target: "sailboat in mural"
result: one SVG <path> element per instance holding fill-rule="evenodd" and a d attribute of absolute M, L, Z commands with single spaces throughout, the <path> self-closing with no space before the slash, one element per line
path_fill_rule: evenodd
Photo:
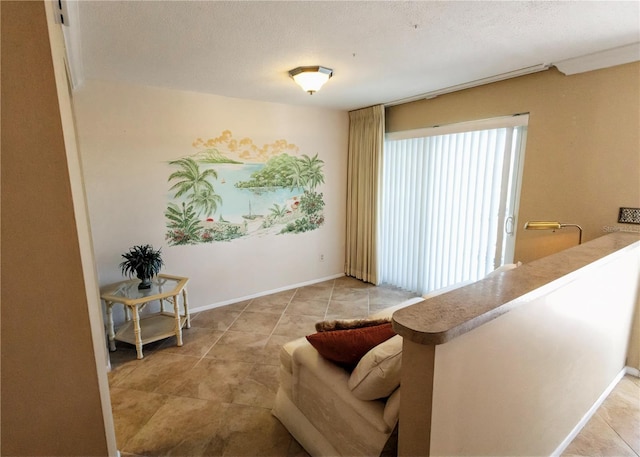
<path fill-rule="evenodd" d="M 263 217 L 262 215 L 257 215 L 252 213 L 251 200 L 249 200 L 249 214 L 247 215 L 242 215 L 243 218 L 247 220 L 255 220 L 255 219 Z"/>

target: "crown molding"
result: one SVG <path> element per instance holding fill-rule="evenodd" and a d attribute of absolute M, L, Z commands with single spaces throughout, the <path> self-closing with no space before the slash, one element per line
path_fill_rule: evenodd
<path fill-rule="evenodd" d="M 536 65 L 515 70 L 460 84 L 440 89 L 410 97 L 390 102 L 383 104 L 387 107 L 410 102 L 426 99 L 431 99 L 441 95 L 459 91 L 492 83 L 521 76 L 548 70 L 551 65 L 545 64 Z"/>
<path fill-rule="evenodd" d="M 571 75 L 595 70 L 620 65 L 637 61 L 640 61 L 640 43 L 634 43 L 627 45 L 618 47 L 557 62 L 553 64 L 559 71 L 566 75 Z"/>

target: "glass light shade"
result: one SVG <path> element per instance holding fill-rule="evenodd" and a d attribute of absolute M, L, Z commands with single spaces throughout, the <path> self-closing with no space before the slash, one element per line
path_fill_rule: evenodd
<path fill-rule="evenodd" d="M 311 66 L 309 67 L 298 67 L 295 69 L 289 71 L 290 76 L 294 79 L 294 81 L 310 94 L 312 94 L 320 89 L 329 79 L 332 75 L 333 71 L 328 68 L 317 66 Z"/>

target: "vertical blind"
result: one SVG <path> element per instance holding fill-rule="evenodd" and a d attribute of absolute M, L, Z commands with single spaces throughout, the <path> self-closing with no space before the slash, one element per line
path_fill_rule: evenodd
<path fill-rule="evenodd" d="M 384 148 L 379 223 L 380 281 L 423 294 L 464 281 L 480 279 L 501 264 L 513 262 L 513 219 L 517 204 L 522 147 L 523 126 L 510 126 L 441 135 L 402 139 L 386 139 Z M 508 224 L 512 228 L 505 233 L 504 229 Z"/>

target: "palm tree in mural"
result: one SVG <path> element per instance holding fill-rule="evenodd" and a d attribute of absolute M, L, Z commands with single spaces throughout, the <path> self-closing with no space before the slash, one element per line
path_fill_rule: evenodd
<path fill-rule="evenodd" d="M 218 208 L 218 204 L 222 204 L 222 199 L 219 195 L 212 192 L 209 189 L 205 188 L 194 194 L 190 200 L 198 214 L 207 217 L 215 213 Z"/>
<path fill-rule="evenodd" d="M 173 203 L 169 203 L 165 212 L 165 216 L 167 219 L 167 227 L 169 230 L 166 235 L 171 245 L 190 244 L 195 244 L 199 241 L 201 231 L 197 217 L 192 205 L 186 205 L 183 201 L 181 207 Z"/>
<path fill-rule="evenodd" d="M 301 161 L 298 159 L 294 159 L 289 165 L 287 172 L 287 177 L 290 181 L 290 189 L 292 190 L 296 188 L 303 188 L 306 184 L 306 178 L 303 172 Z"/>
<path fill-rule="evenodd" d="M 206 189 L 212 194 L 215 194 L 213 186 L 208 180 L 210 178 L 217 179 L 217 172 L 213 169 L 208 169 L 201 171 L 197 162 L 191 158 L 186 157 L 168 163 L 179 166 L 181 169 L 173 173 L 169 176 L 168 181 L 175 180 L 179 180 L 169 190 L 176 190 L 175 199 L 191 191 L 195 195 Z"/>
<path fill-rule="evenodd" d="M 287 212 L 287 209 L 285 205 L 279 206 L 278 204 L 274 203 L 274 204 L 270 209 L 271 214 L 275 220 L 276 220 L 285 216 Z"/>
<path fill-rule="evenodd" d="M 177 198 L 190 192 L 190 201 L 198 214 L 208 216 L 214 213 L 222 202 L 222 198 L 215 192 L 213 185 L 209 180 L 210 178 L 217 179 L 217 172 L 213 169 L 209 169 L 201 170 L 197 162 L 191 158 L 186 157 L 170 162 L 170 164 L 179 166 L 180 170 L 176 171 L 169 176 L 168 181 L 177 180 L 169 190 L 176 191 L 174 198 Z"/>
<path fill-rule="evenodd" d="M 305 185 L 308 185 L 311 190 L 315 189 L 319 184 L 324 183 L 324 176 L 322 172 L 322 169 L 324 162 L 318 158 L 318 154 L 311 158 L 305 154 L 299 159 L 300 167 L 305 181 Z"/>
<path fill-rule="evenodd" d="M 310 157 L 305 154 L 300 158 L 295 159 L 289 166 L 287 178 L 291 180 L 290 188 L 293 190 L 295 187 L 304 188 L 308 186 L 310 190 L 315 189 L 320 183 L 324 183 L 324 176 L 322 170 L 324 162 L 318 158 L 317 153 L 314 157 Z"/>

